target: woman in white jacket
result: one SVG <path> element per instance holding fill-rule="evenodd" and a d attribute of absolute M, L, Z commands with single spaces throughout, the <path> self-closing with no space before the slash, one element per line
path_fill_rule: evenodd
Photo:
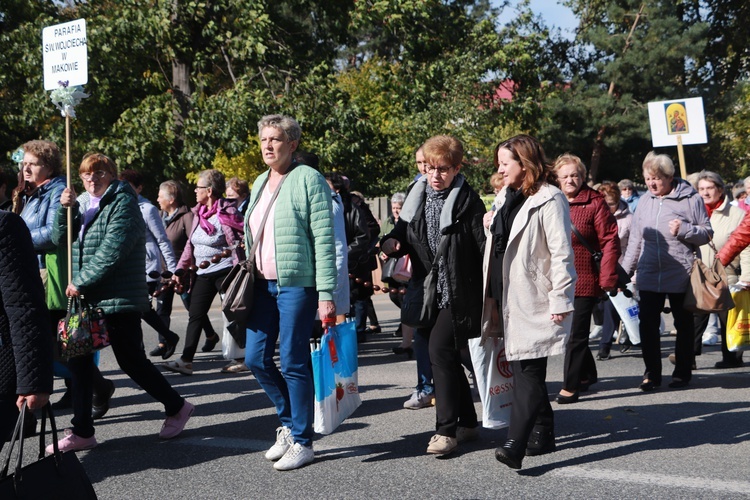
<path fill-rule="evenodd" d="M 576 276 L 571 239 L 569 207 L 564 195 L 555 185 L 555 178 L 545 158 L 543 149 L 535 138 L 520 134 L 500 144 L 496 148 L 495 163 L 505 180 L 505 186 L 495 199 L 496 210 L 485 215 L 485 225 L 489 232 L 484 258 L 485 294 L 486 298 L 482 324 L 483 336 L 505 336 L 505 354 L 511 363 L 515 382 L 511 420 L 507 441 L 495 451 L 496 459 L 514 469 L 521 469 L 523 457 L 544 454 L 555 450 L 554 419 L 546 385 L 547 356 L 564 354 L 571 326 Z"/>

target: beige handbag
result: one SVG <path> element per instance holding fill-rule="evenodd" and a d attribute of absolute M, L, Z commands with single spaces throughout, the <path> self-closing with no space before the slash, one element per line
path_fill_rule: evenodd
<path fill-rule="evenodd" d="M 710 268 L 701 259 L 696 257 L 693 263 L 690 275 L 690 285 L 687 290 L 684 302 L 684 308 L 692 312 L 713 313 L 727 311 L 735 306 L 729 288 L 725 268 L 716 256 Z M 718 253 L 712 241 L 708 243 L 716 255 Z"/>

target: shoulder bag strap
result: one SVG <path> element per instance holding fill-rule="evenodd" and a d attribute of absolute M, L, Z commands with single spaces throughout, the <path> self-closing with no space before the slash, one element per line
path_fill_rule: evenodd
<path fill-rule="evenodd" d="M 268 206 L 260 223 L 259 229 L 253 240 L 253 244 L 247 257 L 249 259 L 254 259 L 256 251 L 263 233 L 270 211 L 279 194 L 281 188 L 285 180 L 293 167 L 284 175 L 283 175 L 278 185 L 273 194 Z M 262 190 L 265 189 L 265 183 L 261 190 L 260 196 L 262 196 Z"/>
<path fill-rule="evenodd" d="M 586 249 L 594 256 L 599 252 L 595 251 L 589 243 L 581 234 L 574 224 L 571 221 L 571 227 L 573 232 L 577 238 Z"/>

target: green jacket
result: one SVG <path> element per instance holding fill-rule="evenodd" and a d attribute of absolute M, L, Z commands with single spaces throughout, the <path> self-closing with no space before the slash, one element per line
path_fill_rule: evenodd
<path fill-rule="evenodd" d="M 331 191 L 323 176 L 307 165 L 298 165 L 289 172 L 275 203 L 274 231 L 276 264 L 279 286 L 302 287 L 315 287 L 319 295 L 319 300 L 332 300 L 332 293 L 336 286 L 337 276 L 333 225 Z M 248 210 L 245 217 L 245 237 L 247 252 L 251 248 L 253 239 L 249 227 L 249 220 L 256 206 L 267 180 L 269 172 L 267 171 L 256 178 L 252 188 Z"/>
<path fill-rule="evenodd" d="M 102 308 L 106 314 L 129 312 L 144 312 L 147 308 L 147 290 L 145 270 L 145 228 L 135 193 L 127 182 L 114 181 L 107 189 L 93 218 L 80 238 L 81 216 L 89 208 L 90 198 L 88 193 L 81 193 L 73 210 L 73 284 L 85 297 L 90 304 Z M 66 245 L 67 221 L 66 209 L 61 206 L 58 210 L 53 229 L 53 240 L 58 245 Z"/>

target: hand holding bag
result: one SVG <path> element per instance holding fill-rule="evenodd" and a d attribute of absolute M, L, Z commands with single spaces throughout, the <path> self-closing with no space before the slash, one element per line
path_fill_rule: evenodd
<path fill-rule="evenodd" d="M 58 439 L 57 430 L 49 402 L 42 410 L 42 422 L 39 437 L 39 452 L 37 461 L 22 468 L 24 447 L 23 424 L 27 408 L 24 402 L 15 427 L 3 468 L 0 472 L 0 498 L 9 500 L 14 499 L 67 499 L 74 500 L 97 499 L 96 494 L 86 473 L 73 451 L 61 453 L 58 447 Z M 45 437 L 47 415 L 51 424 L 54 453 L 45 458 Z M 18 455 L 13 473 L 8 474 L 13 450 L 18 443 Z"/>
<path fill-rule="evenodd" d="M 71 358 L 90 354 L 110 345 L 104 313 L 101 308 L 93 308 L 85 300 L 84 295 L 78 297 L 70 297 L 68 303 L 68 310 L 66 316 L 58 322 L 58 345 L 62 359 L 67 360 Z"/>
<path fill-rule="evenodd" d="M 325 331 L 318 344 L 312 344 L 311 353 L 315 391 L 314 412 L 314 431 L 323 434 L 330 434 L 362 404 L 358 388 L 358 369 L 356 323 L 350 321 L 329 328 Z"/>
<path fill-rule="evenodd" d="M 684 308 L 693 312 L 713 313 L 726 311 L 732 309 L 734 305 L 728 283 L 725 268 L 716 256 L 710 268 L 701 259 L 696 256 L 693 262 L 690 274 L 690 285 L 687 290 L 684 301 Z M 708 245 L 713 249 L 714 253 L 718 253 L 712 241 Z"/>
<path fill-rule="evenodd" d="M 240 348 L 244 349 L 246 344 L 246 326 L 253 303 L 254 285 L 256 270 L 255 254 L 261 239 L 268 216 L 273 205 L 290 170 L 283 175 L 277 186 L 261 221 L 258 232 L 253 239 L 253 244 L 245 261 L 240 262 L 233 267 L 222 283 L 220 289 L 222 296 L 222 311 L 230 323 L 229 332 L 235 340 Z M 265 182 L 260 191 L 265 189 Z"/>

